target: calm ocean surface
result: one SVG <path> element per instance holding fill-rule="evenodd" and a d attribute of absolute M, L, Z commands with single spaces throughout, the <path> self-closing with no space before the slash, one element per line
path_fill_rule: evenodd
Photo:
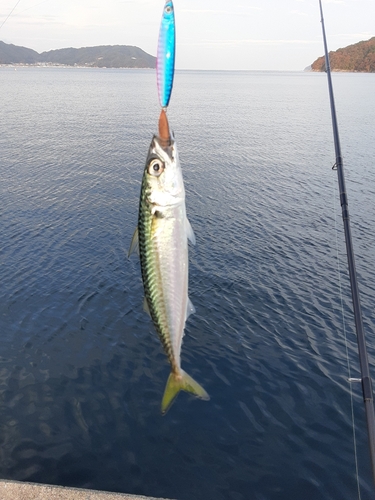
<path fill-rule="evenodd" d="M 203 402 L 181 393 L 166 417 L 160 415 L 160 403 L 170 368 L 151 322 L 142 309 L 142 286 L 138 259 L 127 260 L 127 251 L 137 220 L 140 181 L 151 137 L 156 130 L 159 111 L 154 71 L 38 68 L 0 68 L 1 109 L 0 114 L 0 477 L 188 500 L 342 500 L 358 498 L 347 355 L 352 378 L 359 374 L 336 173 L 327 86 L 326 74 L 254 72 L 177 72 L 169 115 L 176 136 L 185 182 L 188 215 L 198 242 L 190 251 L 190 296 L 198 312 L 188 320 L 182 351 L 182 366 L 208 390 L 212 400 Z M 375 74 L 333 74 L 333 78 L 365 326 L 373 377 L 375 373 L 375 239 Z M 373 498 L 364 414 L 360 384 L 352 385 L 361 499 Z"/>

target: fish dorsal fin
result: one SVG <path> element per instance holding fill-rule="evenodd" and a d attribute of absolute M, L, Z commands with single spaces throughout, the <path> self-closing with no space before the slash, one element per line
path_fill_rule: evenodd
<path fill-rule="evenodd" d="M 196 310 L 193 304 L 189 298 L 188 298 L 186 314 L 186 316 L 185 320 L 187 320 L 190 315 L 195 313 L 196 311 Z"/>
<path fill-rule="evenodd" d="M 139 244 L 138 231 L 138 227 L 136 227 L 136 228 L 133 235 L 128 253 L 128 259 L 133 253 L 137 253 L 138 257 L 139 255 Z"/>
<path fill-rule="evenodd" d="M 196 241 L 194 233 L 190 223 L 188 219 L 186 217 L 186 223 L 185 221 L 186 228 L 186 232 L 188 240 L 194 245 L 195 245 Z"/>
<path fill-rule="evenodd" d="M 151 314 L 150 311 L 146 297 L 144 297 L 143 304 L 143 309 L 151 318 Z"/>

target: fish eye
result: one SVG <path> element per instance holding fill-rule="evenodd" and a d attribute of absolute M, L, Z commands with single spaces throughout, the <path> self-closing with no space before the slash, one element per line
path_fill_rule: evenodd
<path fill-rule="evenodd" d="M 170 5 L 166 6 L 165 11 L 167 14 L 170 14 L 173 10 L 172 6 L 168 6 Z"/>
<path fill-rule="evenodd" d="M 164 164 L 158 159 L 153 159 L 150 163 L 148 167 L 148 173 L 151 175 L 158 177 L 164 170 Z"/>

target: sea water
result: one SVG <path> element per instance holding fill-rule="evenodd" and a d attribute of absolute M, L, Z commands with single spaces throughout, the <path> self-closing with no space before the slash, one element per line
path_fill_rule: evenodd
<path fill-rule="evenodd" d="M 189 294 L 197 313 L 188 319 L 182 350 L 182 367 L 211 394 L 209 403 L 182 393 L 164 418 L 159 409 L 170 368 L 149 317 L 142 310 L 143 293 L 138 259 L 126 255 L 137 220 L 140 183 L 149 144 L 156 131 L 159 111 L 155 71 L 4 67 L 0 69 L 0 336 L 0 476 L 5 478 L 190 500 L 229 500 L 356 499 L 357 485 L 349 377 L 360 377 L 337 183 L 326 74 L 307 73 L 177 71 L 168 116 L 178 144 L 185 183 L 187 210 L 198 243 L 190 249 Z M 374 376 L 375 146 L 375 74 L 333 74 L 333 80 L 346 177 L 357 268 L 370 361 Z M 353 410 L 361 499 L 373 498 L 361 385 L 352 382 Z"/>

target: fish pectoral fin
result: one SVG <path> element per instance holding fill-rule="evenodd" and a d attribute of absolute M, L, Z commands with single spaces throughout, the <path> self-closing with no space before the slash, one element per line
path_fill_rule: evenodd
<path fill-rule="evenodd" d="M 143 309 L 151 318 L 151 314 L 150 311 L 146 297 L 144 297 L 143 304 Z"/>
<path fill-rule="evenodd" d="M 194 245 L 196 244 L 196 241 L 194 233 L 190 223 L 188 219 L 186 218 L 185 220 L 186 232 L 188 240 Z"/>
<path fill-rule="evenodd" d="M 189 298 L 188 298 L 186 314 L 185 322 L 187 320 L 190 315 L 195 313 L 196 311 L 196 310 L 193 304 Z"/>
<path fill-rule="evenodd" d="M 164 415 L 167 412 L 176 397 L 181 390 L 193 394 L 199 398 L 205 400 L 210 400 L 209 396 L 205 390 L 191 377 L 185 372 L 182 369 L 178 375 L 172 372 L 169 376 L 164 393 L 161 406 L 161 410 Z"/>
<path fill-rule="evenodd" d="M 138 231 L 138 227 L 136 227 L 136 228 L 133 235 L 128 253 L 128 259 L 133 253 L 137 253 L 138 257 L 139 255 L 139 244 Z"/>

